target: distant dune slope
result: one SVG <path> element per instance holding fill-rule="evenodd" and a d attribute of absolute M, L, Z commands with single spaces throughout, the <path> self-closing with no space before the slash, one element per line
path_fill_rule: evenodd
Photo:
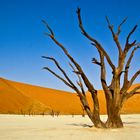
<path fill-rule="evenodd" d="M 23 92 L 17 89 L 12 85 L 12 81 L 7 80 L 2 78 L 0 78 L 0 113 L 10 113 L 8 114 L 17 113 L 21 113 L 19 114 L 24 113 L 31 113 L 33 109 L 35 113 L 36 112 L 41 112 L 45 109 L 48 110 L 49 108 L 42 103 L 37 100 L 30 98 L 25 95 L 24 94 Z"/>
<path fill-rule="evenodd" d="M 78 97 L 76 94 L 68 92 L 57 90 L 30 85 L 12 81 L 1 78 L 0 79 L 0 113 L 24 113 L 29 114 L 29 113 L 33 114 L 33 113 L 37 114 L 44 113 L 51 113 L 52 111 L 57 112 L 61 114 L 79 114 L 83 113 L 82 107 Z M 127 102 L 124 106 L 122 110 L 122 113 L 140 113 L 140 95 L 136 95 L 129 100 Z M 105 103 L 103 91 L 99 89 L 98 94 L 100 102 L 101 113 L 104 114 L 106 113 Z M 91 107 L 92 109 L 92 106 L 91 97 L 89 93 L 87 93 L 87 97 Z"/>
<path fill-rule="evenodd" d="M 0 102 L 0 112 L 4 112 L 2 111 L 4 110 L 6 113 L 8 109 L 9 110 L 12 112 L 16 112 L 21 108 L 25 107 L 24 111 L 27 107 L 26 107 L 27 105 L 30 109 L 34 105 L 33 101 L 37 101 L 42 104 L 45 106 L 43 107 L 48 107 L 48 111 L 44 109 L 45 112 L 51 112 L 52 110 L 55 112 L 59 112 L 62 114 L 80 114 L 82 111 L 81 105 L 79 101 L 79 99 L 76 94 L 73 94 L 69 92 L 62 91 L 46 88 L 41 87 L 37 86 L 32 86 L 32 85 L 15 82 L 1 78 L 0 79 L 0 98 L 1 98 Z M 37 108 L 37 104 L 32 111 L 33 113 L 34 111 L 34 109 Z M 16 104 L 21 104 L 19 103 L 21 102 L 23 106 L 18 105 Z M 16 108 L 12 108 L 10 107 L 11 105 L 15 107 Z M 8 101 L 7 99 L 9 98 L 10 100 Z M 1 106 L 6 106 L 3 108 Z M 2 96 L 3 94 L 3 98 Z M 13 100 L 14 98 L 14 102 Z"/>
<path fill-rule="evenodd" d="M 27 85 L 29 84 L 23 84 L 16 82 L 11 82 L 12 85 L 18 89 L 18 90 L 23 92 L 26 96 L 37 100 L 50 107 L 51 109 L 52 110 L 56 112 L 61 112 L 63 114 L 72 114 L 81 113 L 81 111 L 79 99 L 76 94 L 71 94 L 73 93 L 57 90 L 46 88 L 41 87 L 37 86 Z"/>

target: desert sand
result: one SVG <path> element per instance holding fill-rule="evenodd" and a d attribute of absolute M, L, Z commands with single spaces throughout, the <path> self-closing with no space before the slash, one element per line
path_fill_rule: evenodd
<path fill-rule="evenodd" d="M 48 115 L 43 117 L 43 116 L 38 115 L 34 116 L 30 116 L 26 115 L 27 116 L 19 115 L 0 115 L 0 140 L 139 140 L 140 138 L 140 115 L 122 115 L 122 117 L 124 124 L 124 128 L 118 129 L 111 129 L 107 130 L 103 129 L 97 129 L 93 127 L 92 128 L 88 127 L 93 125 L 92 124 L 86 115 L 86 117 L 84 117 L 80 116 L 82 115 L 71 117 L 73 116 L 60 116 L 56 117 L 48 116 Z M 104 120 L 105 120 L 106 116 L 104 115 L 100 117 Z"/>
<path fill-rule="evenodd" d="M 58 112 L 61 114 L 82 114 L 83 112 L 81 104 L 77 95 L 77 94 L 72 93 L 64 91 L 47 88 L 21 83 L 12 81 L 2 78 L 0 78 L 0 114 L 25 114 L 23 113 L 30 114 L 28 113 L 35 114 L 49 113 L 53 110 L 54 112 Z M 122 109 L 122 113 L 127 114 L 127 113 L 131 114 L 135 114 L 140 113 L 140 95 L 136 95 L 126 102 Z M 104 94 L 102 90 L 98 90 L 98 95 L 100 103 L 100 108 L 101 114 L 105 114 L 106 112 L 106 108 Z M 87 98 L 92 109 L 93 104 L 92 106 L 91 98 L 89 93 L 87 93 Z M 133 87 L 135 86 L 134 84 Z"/>

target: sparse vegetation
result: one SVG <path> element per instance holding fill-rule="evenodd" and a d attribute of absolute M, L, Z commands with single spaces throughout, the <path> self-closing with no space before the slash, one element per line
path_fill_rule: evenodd
<path fill-rule="evenodd" d="M 71 117 L 74 117 L 74 113 L 70 114 L 73 116 Z"/>
<path fill-rule="evenodd" d="M 25 116 L 25 110 L 24 112 L 22 108 L 20 111 L 20 114 Z"/>
<path fill-rule="evenodd" d="M 49 113 L 53 118 L 55 115 L 55 113 L 53 109 L 52 109 L 50 113 Z"/>
<path fill-rule="evenodd" d="M 28 115 L 30 115 L 28 116 L 33 115 L 33 111 L 32 113 L 33 107 L 33 103 L 29 106 L 28 111 Z"/>
<path fill-rule="evenodd" d="M 58 117 L 60 115 L 60 111 L 56 111 L 55 115 Z"/>

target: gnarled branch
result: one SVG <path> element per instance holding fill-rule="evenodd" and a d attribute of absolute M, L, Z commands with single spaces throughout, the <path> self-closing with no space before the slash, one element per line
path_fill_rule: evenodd
<path fill-rule="evenodd" d="M 139 47 L 140 49 L 140 46 L 136 46 L 138 47 L 135 47 L 132 51 L 128 60 L 125 67 L 125 71 L 127 71 L 129 69 L 130 65 L 131 62 L 135 52 Z"/>
<path fill-rule="evenodd" d="M 45 20 L 42 20 L 42 21 L 46 26 L 46 27 L 50 32 L 53 37 L 54 35 L 54 34 L 52 30 L 49 26 Z"/>
<path fill-rule="evenodd" d="M 106 70 L 105 66 L 104 57 L 103 53 L 100 51 L 98 51 L 100 56 L 101 72 L 101 74 L 100 78 L 103 89 L 104 89 L 105 95 L 107 99 L 111 99 L 112 98 L 109 90 L 107 85 L 106 78 Z"/>
<path fill-rule="evenodd" d="M 140 91 L 137 90 L 140 90 L 140 86 L 138 86 L 136 87 L 132 90 L 126 94 L 125 98 L 127 99 L 133 96 L 133 95 L 140 94 Z"/>
<path fill-rule="evenodd" d="M 83 71 L 81 67 L 73 58 L 68 52 L 64 46 L 59 42 L 57 41 L 53 32 L 51 32 L 52 30 L 48 25 L 46 26 L 50 32 L 50 34 L 46 34 L 53 40 L 53 42 L 56 44 L 62 49 L 64 53 L 74 65 L 76 67 L 80 74 L 86 86 L 90 92 L 91 93 L 94 104 L 94 110 L 92 116 L 91 115 L 90 109 L 86 108 L 84 109 L 88 109 L 87 114 L 89 111 L 89 114 L 88 114 L 92 121 L 95 122 L 95 119 L 100 118 L 99 115 L 99 103 L 97 95 L 97 92 L 94 87 L 90 82 L 87 77 Z M 85 99 L 81 96 L 80 99 L 84 106 L 88 106 L 85 104 L 88 104 Z M 76 91 L 78 93 L 79 91 L 80 90 Z"/>
<path fill-rule="evenodd" d="M 128 78 L 128 74 L 131 62 L 135 52 L 138 48 L 140 48 L 139 46 L 138 46 L 134 48 L 131 53 L 127 61 L 124 72 L 124 81 L 123 79 L 124 83 L 123 81 L 123 86 L 121 90 L 123 92 L 127 91 L 130 86 L 132 85 L 133 81 L 129 81 Z M 125 89 L 125 90 L 124 91 L 124 89 Z"/>
<path fill-rule="evenodd" d="M 63 78 L 61 77 L 52 70 L 50 68 L 46 67 L 42 68 L 50 72 L 51 73 L 56 77 L 62 81 L 69 87 L 73 89 L 74 87 Z"/>
<path fill-rule="evenodd" d="M 111 25 L 109 20 L 107 16 L 106 17 L 106 21 L 107 19 L 108 26 L 112 34 L 114 40 L 119 51 L 119 56 L 121 56 L 122 52 L 122 50 L 118 37 L 121 31 L 121 26 L 126 22 L 127 18 L 126 18 L 122 21 L 118 27 L 118 31 L 115 33 L 113 29 L 113 25 Z"/>
<path fill-rule="evenodd" d="M 67 80 L 70 84 L 71 86 L 72 84 L 72 87 L 76 88 L 74 84 L 70 79 L 64 70 L 64 69 L 61 68 L 61 67 L 55 58 L 51 57 L 42 56 L 42 58 L 48 59 L 53 61 L 57 67 L 62 73 Z"/>
<path fill-rule="evenodd" d="M 95 58 L 93 58 L 92 61 L 92 63 L 96 64 L 100 66 L 101 66 L 101 62 L 100 62 Z"/>
<path fill-rule="evenodd" d="M 78 85 L 81 89 L 81 91 L 85 97 L 85 91 L 83 85 L 82 80 L 80 76 L 80 75 L 75 68 L 70 62 L 69 64 L 75 74 L 77 75 L 78 79 L 77 83 Z"/>
<path fill-rule="evenodd" d="M 79 24 L 79 26 L 84 36 L 86 37 L 91 41 L 93 42 L 91 44 L 95 46 L 97 49 L 98 50 L 102 52 L 103 52 L 103 53 L 107 60 L 112 69 L 115 70 L 115 67 L 110 58 L 106 51 L 105 51 L 99 42 L 95 39 L 90 36 L 85 30 L 83 26 L 81 17 L 80 12 L 80 8 L 78 8 L 77 11 L 78 18 Z"/>
<path fill-rule="evenodd" d="M 46 35 L 50 35 L 49 36 L 53 41 L 53 42 L 59 46 L 63 51 L 64 53 L 75 66 L 80 73 L 83 80 L 85 84 L 89 91 L 93 92 L 91 93 L 96 93 L 96 91 L 93 85 L 92 85 L 83 71 L 81 67 L 73 58 L 68 52 L 64 46 L 59 42 L 57 41 L 52 30 L 49 26 L 49 25 L 46 26 L 50 32 L 51 33 Z"/>
<path fill-rule="evenodd" d="M 124 19 L 120 24 L 118 27 L 118 30 L 116 34 L 119 36 L 119 35 L 121 31 L 121 26 L 127 21 L 127 17 L 125 18 Z"/>
<path fill-rule="evenodd" d="M 130 85 L 132 85 L 135 80 L 140 74 L 140 70 L 138 70 L 133 76 L 130 81 Z"/>
<path fill-rule="evenodd" d="M 124 53 L 127 54 L 127 53 L 131 48 L 132 47 L 136 45 L 136 40 L 135 40 L 131 43 L 129 43 L 129 40 L 131 36 L 135 31 L 138 26 L 139 25 L 135 25 L 128 35 L 126 39 L 126 45 L 125 43 Z"/>

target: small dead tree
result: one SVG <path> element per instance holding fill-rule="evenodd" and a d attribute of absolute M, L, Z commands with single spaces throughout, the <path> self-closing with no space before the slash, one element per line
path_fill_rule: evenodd
<path fill-rule="evenodd" d="M 52 109 L 50 113 L 49 113 L 53 118 L 55 115 L 55 113 L 53 109 Z"/>
<path fill-rule="evenodd" d="M 81 12 L 79 8 L 77 10 L 77 15 L 80 29 L 82 33 L 91 43 L 98 51 L 100 59 L 99 61 L 95 58 L 92 59 L 92 63 L 97 64 L 100 68 L 100 79 L 102 87 L 104 91 L 106 101 L 106 105 L 108 118 L 106 122 L 102 122 L 100 118 L 100 114 L 99 101 L 97 95 L 97 91 L 84 72 L 82 68 L 76 61 L 69 53 L 65 47 L 57 40 L 53 31 L 47 23 L 43 19 L 42 21 L 46 26 L 49 32 L 50 33 L 46 33 L 59 48 L 63 51 L 66 56 L 70 61 L 70 66 L 75 74 L 76 74 L 78 78 L 77 82 L 78 86 L 75 84 L 60 65 L 56 59 L 52 57 L 48 57 L 44 56 L 42 57 L 54 62 L 54 63 L 60 71 L 63 74 L 64 78 L 59 75 L 48 67 L 44 67 L 44 69 L 48 71 L 63 82 L 77 93 L 84 108 L 87 114 L 93 123 L 95 127 L 100 128 L 119 128 L 123 127 L 122 118 L 121 120 L 120 113 L 121 109 L 125 101 L 126 101 L 131 97 L 136 94 L 139 94 L 140 85 L 136 87 L 130 91 L 129 89 L 132 85 L 135 80 L 140 74 L 140 70 L 137 71 L 130 79 L 128 78 L 129 68 L 133 57 L 135 52 L 136 52 L 139 47 L 139 45 L 136 40 L 130 43 L 130 38 L 131 36 L 135 31 L 138 25 L 135 25 L 131 31 L 129 33 L 126 38 L 126 42 L 124 48 L 123 50 L 123 48 L 119 41 L 119 37 L 121 30 L 122 25 L 126 22 L 127 18 L 126 18 L 122 21 L 118 27 L 116 33 L 114 30 L 113 25 L 111 25 L 109 20 L 107 16 L 106 19 L 109 29 L 111 32 L 112 36 L 117 48 L 118 48 L 118 64 L 116 67 L 113 63 L 110 57 L 101 44 L 94 38 L 88 34 L 84 28 L 82 23 Z M 107 60 L 107 62 L 112 70 L 112 79 L 110 84 L 108 86 L 106 79 L 106 69 L 105 60 Z M 83 87 L 83 83 L 86 86 L 92 97 L 93 105 L 93 109 L 92 111 L 87 100 L 85 91 Z M 120 81 L 122 75 L 123 77 L 123 86 L 120 85 Z M 128 52 L 132 50 L 132 51 L 129 56 Z M 125 57 L 128 56 L 128 59 Z"/>
<path fill-rule="evenodd" d="M 31 116 L 29 115 L 33 115 L 33 111 L 32 113 L 33 109 L 33 105 L 34 107 L 33 102 L 29 107 L 27 111 L 28 111 L 28 115 Z"/>
<path fill-rule="evenodd" d="M 25 110 L 24 112 L 22 108 L 20 111 L 20 114 L 25 116 Z"/>
<path fill-rule="evenodd" d="M 42 112 L 41 114 L 42 116 L 46 115 L 47 109 L 46 107 Z"/>
<path fill-rule="evenodd" d="M 60 111 L 56 111 L 55 115 L 58 117 L 60 115 Z"/>

